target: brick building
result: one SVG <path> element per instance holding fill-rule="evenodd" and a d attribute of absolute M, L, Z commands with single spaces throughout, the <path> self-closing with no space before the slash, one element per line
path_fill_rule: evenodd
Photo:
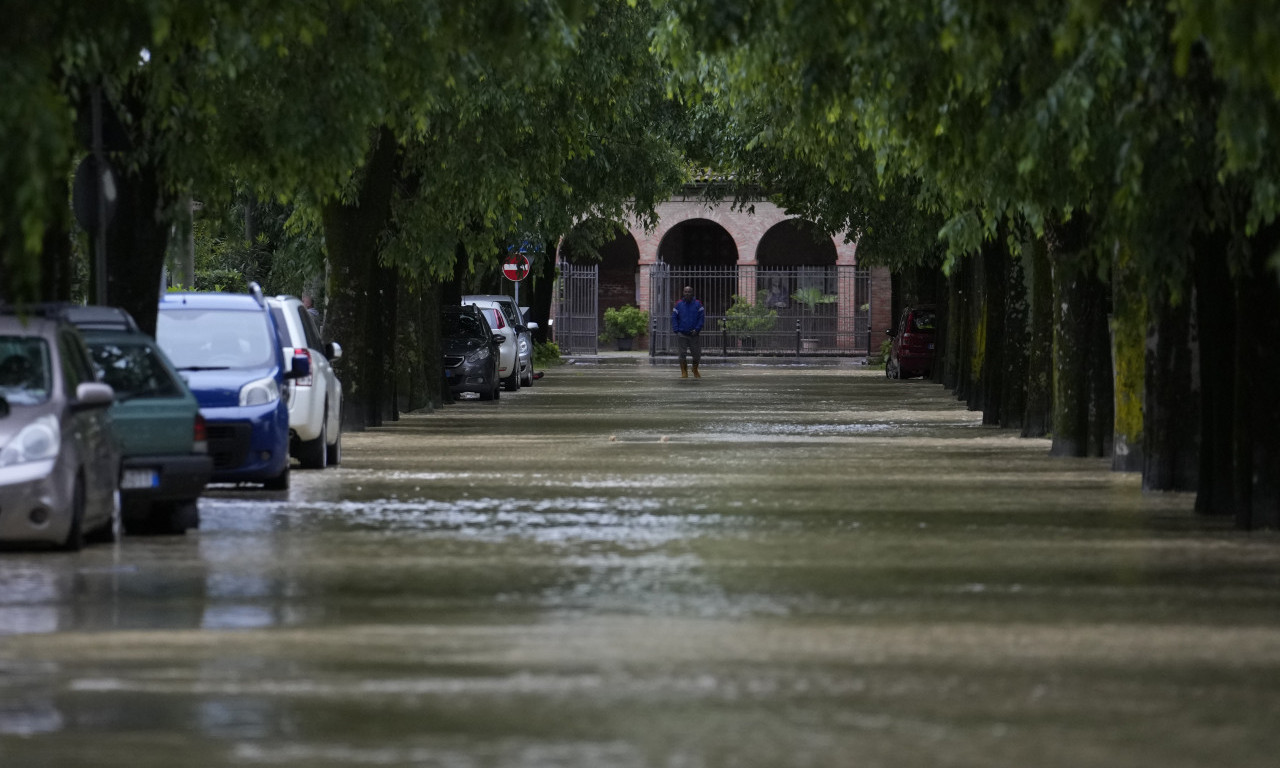
<path fill-rule="evenodd" d="M 746 349 L 741 333 L 733 333 L 730 308 L 735 302 L 766 303 L 774 319 L 771 330 L 752 334 L 749 350 L 787 352 L 798 347 L 802 335 L 806 351 L 830 355 L 862 355 L 880 346 L 869 331 L 891 327 L 891 281 L 887 268 L 859 269 L 856 244 L 818 232 L 812 224 L 790 215 L 771 202 L 758 201 L 744 208 L 690 194 L 658 205 L 659 224 L 650 232 L 636 225 L 597 249 L 601 259 L 579 257 L 562 247 L 557 257 L 561 278 L 556 305 L 556 339 L 564 351 L 592 352 L 605 309 L 634 303 L 654 316 L 654 339 L 639 340 L 660 352 L 666 343 L 667 316 L 683 285 L 691 285 L 708 310 L 707 345 L 740 351 Z M 818 297 L 819 305 L 806 304 L 804 298 Z"/>

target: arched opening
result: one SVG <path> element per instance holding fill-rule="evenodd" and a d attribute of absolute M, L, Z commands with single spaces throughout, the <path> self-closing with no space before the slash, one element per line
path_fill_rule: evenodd
<path fill-rule="evenodd" d="M 781 222 L 770 228 L 761 239 L 757 248 L 756 260 L 760 267 L 832 266 L 836 264 L 837 254 L 833 239 L 810 222 L 800 219 L 792 219 Z"/>
<path fill-rule="evenodd" d="M 663 238 L 658 249 L 658 259 L 671 267 L 688 268 L 730 267 L 736 266 L 738 259 L 737 247 L 732 236 L 718 223 L 704 219 L 692 219 L 680 223 L 671 228 Z"/>
<path fill-rule="evenodd" d="M 801 306 L 795 298 L 798 292 L 813 291 L 820 297 L 837 293 L 836 273 L 837 253 L 833 239 L 810 222 L 800 219 L 791 219 L 776 224 L 765 233 L 758 244 L 756 257 L 759 267 L 757 286 L 769 307 L 782 312 L 792 311 Z M 809 306 L 809 315 L 830 312 L 832 308 L 823 309 Z"/>
<path fill-rule="evenodd" d="M 671 228 L 663 238 L 658 249 L 658 259 L 672 271 L 672 277 L 655 293 L 655 311 L 669 312 L 672 305 L 680 296 L 684 285 L 692 286 L 695 297 L 702 301 L 709 318 L 723 314 L 730 303 L 736 281 L 724 278 L 738 266 L 738 252 L 734 239 L 722 225 L 706 219 L 692 219 L 680 223 Z"/>

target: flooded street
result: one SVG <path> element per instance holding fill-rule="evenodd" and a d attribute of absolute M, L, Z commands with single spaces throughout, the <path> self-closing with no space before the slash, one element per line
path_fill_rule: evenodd
<path fill-rule="evenodd" d="M 782 766 L 1274 766 L 1280 749 L 1280 538 L 1194 517 L 1190 495 L 1143 495 L 1138 475 L 1111 474 L 1108 460 L 1051 460 L 1047 443 L 987 427 L 937 385 L 859 368 L 705 367 L 704 379 L 681 381 L 671 367 L 558 366 L 536 385 L 492 403 L 467 401 L 365 433 L 345 434 L 342 468 L 294 473 L 289 493 L 217 489 L 201 500 L 202 530 L 181 538 L 134 538 L 76 553 L 0 552 L 0 766 L 329 766 L 775 768 Z"/>

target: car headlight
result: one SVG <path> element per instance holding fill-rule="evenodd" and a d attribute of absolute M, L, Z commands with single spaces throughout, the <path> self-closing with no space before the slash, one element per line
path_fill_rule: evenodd
<path fill-rule="evenodd" d="M 465 358 L 466 362 L 474 363 L 485 359 L 490 356 L 490 351 L 486 346 L 468 353 Z"/>
<path fill-rule="evenodd" d="M 12 441 L 0 451 L 0 468 L 36 461 L 56 458 L 60 450 L 61 432 L 57 418 L 51 414 L 39 418 L 19 431 Z"/>
<path fill-rule="evenodd" d="M 264 405 L 276 401 L 280 396 L 279 386 L 273 377 L 268 377 L 245 384 L 240 390 L 239 403 L 242 406 Z"/>

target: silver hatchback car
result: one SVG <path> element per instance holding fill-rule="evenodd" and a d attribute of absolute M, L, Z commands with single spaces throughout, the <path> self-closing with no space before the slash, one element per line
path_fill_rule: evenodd
<path fill-rule="evenodd" d="M 501 312 L 503 324 L 516 330 L 517 361 L 514 382 L 508 382 L 508 389 L 516 389 L 520 386 L 532 386 L 536 377 L 533 368 L 533 341 L 531 332 L 539 329 L 539 324 L 526 319 L 524 311 L 516 303 L 513 297 L 502 294 L 487 294 L 483 295 L 465 295 L 462 299 L 463 304 L 476 304 L 482 308 L 495 308 Z M 495 328 L 495 332 L 506 333 L 506 329 L 499 330 Z"/>
<path fill-rule="evenodd" d="M 108 540 L 114 536 L 120 505 L 118 488 L 121 454 L 107 413 L 115 398 L 111 386 L 98 382 L 82 337 L 73 326 L 53 313 L 41 313 L 38 308 L 30 308 L 23 314 L 0 308 L 0 542 L 49 544 L 77 551 L 87 538 Z"/>

